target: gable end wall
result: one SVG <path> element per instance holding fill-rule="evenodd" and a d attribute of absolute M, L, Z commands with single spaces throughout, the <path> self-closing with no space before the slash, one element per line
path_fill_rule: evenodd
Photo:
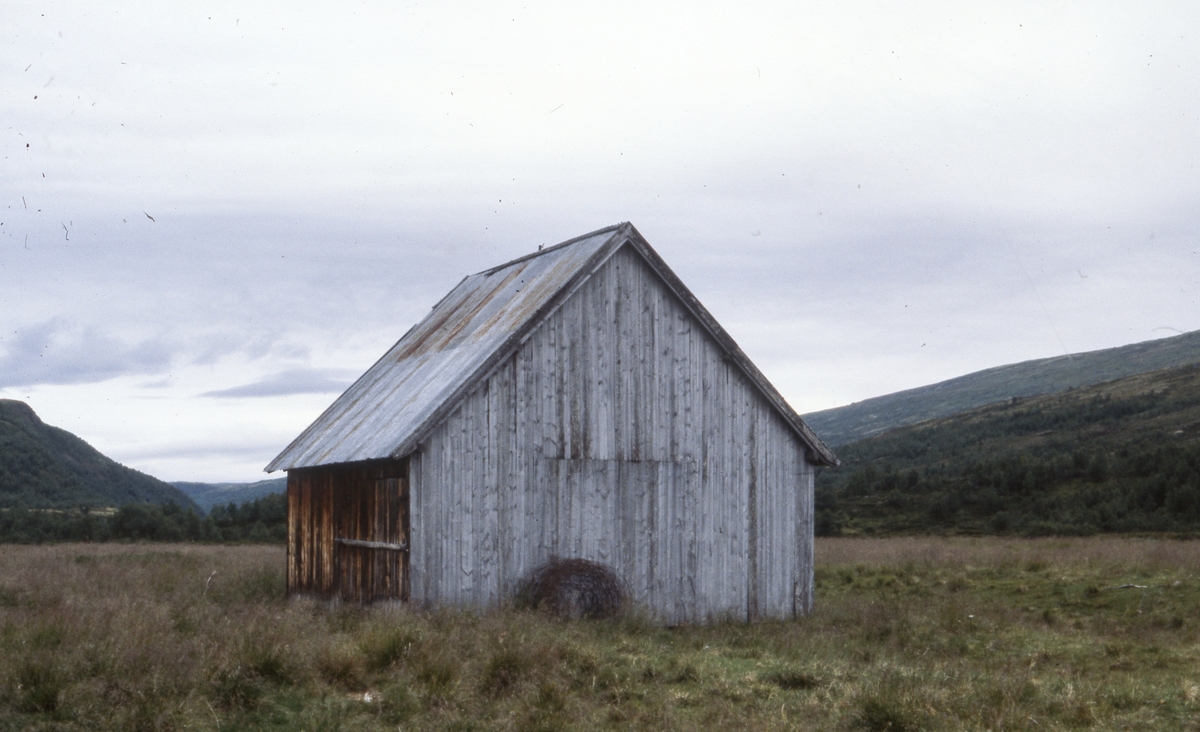
<path fill-rule="evenodd" d="M 411 461 L 411 599 L 416 602 L 491 606 L 511 597 L 522 575 L 551 556 L 587 558 L 609 564 L 627 581 L 636 601 L 667 622 L 700 621 L 716 617 L 789 617 L 809 611 L 812 601 L 812 466 L 794 433 L 631 247 L 622 247 L 426 439 Z"/>

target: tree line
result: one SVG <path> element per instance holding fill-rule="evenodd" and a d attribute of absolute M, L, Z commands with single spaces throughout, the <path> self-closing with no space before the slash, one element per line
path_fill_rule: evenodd
<path fill-rule="evenodd" d="M 976 533 L 1041 535 L 1087 535 L 1106 532 L 1143 532 L 1200 533 L 1200 447 L 1166 445 L 1149 449 L 1121 451 L 1112 456 L 1102 451 L 1035 455 L 1012 453 L 967 462 L 959 466 L 933 466 L 905 469 L 890 463 L 863 466 L 852 471 L 844 480 L 823 482 L 816 492 L 816 527 L 819 535 L 837 535 L 850 528 L 885 533 Z"/>
<path fill-rule="evenodd" d="M 1079 394 L 1012 402 L 913 428 L 907 428 L 839 448 L 843 467 L 818 473 L 815 500 L 816 531 L 820 535 L 876 533 L 946 533 L 1044 535 L 1157 532 L 1200 536 L 1200 398 L 1196 368 L 1169 372 L 1168 387 L 1132 394 Z"/>
<path fill-rule="evenodd" d="M 0 510 L 0 543 L 34 544 L 65 542 L 151 541 L 159 542 L 258 543 L 284 542 L 286 538 L 287 509 L 286 494 L 273 494 L 239 504 L 215 505 L 205 517 L 172 502 L 162 504 L 130 503 L 109 512 L 84 507 L 66 510 L 11 508 Z"/>

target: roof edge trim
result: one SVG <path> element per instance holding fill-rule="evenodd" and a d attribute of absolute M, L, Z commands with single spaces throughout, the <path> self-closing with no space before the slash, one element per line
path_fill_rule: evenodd
<path fill-rule="evenodd" d="M 799 436 L 808 449 L 808 461 L 813 464 L 835 467 L 841 463 L 832 451 L 800 417 L 749 358 L 732 337 L 719 323 L 634 227 L 630 224 L 628 228 L 628 241 L 682 302 L 685 306 L 727 353 L 729 357 Z"/>
<path fill-rule="evenodd" d="M 622 245 L 628 240 L 628 231 L 634 231 L 632 224 L 626 222 L 610 227 L 606 227 L 584 236 L 575 238 L 549 249 L 544 249 L 529 256 L 518 258 L 498 267 L 483 271 L 478 274 L 487 274 L 572 243 L 611 231 L 613 235 L 551 296 L 482 363 L 468 378 L 463 380 L 417 428 L 388 455 L 393 458 L 400 458 L 409 454 L 460 405 L 461 401 L 517 350 L 532 331 L 538 327 L 588 278 Z"/>

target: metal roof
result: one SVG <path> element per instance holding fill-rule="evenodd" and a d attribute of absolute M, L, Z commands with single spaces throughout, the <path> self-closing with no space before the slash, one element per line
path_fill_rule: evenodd
<path fill-rule="evenodd" d="M 799 434 L 811 450 L 813 461 L 836 466 L 837 460 L 666 265 L 630 223 L 623 223 L 593 232 L 465 278 L 295 440 L 266 467 L 266 472 L 405 456 L 446 417 L 469 392 L 518 347 L 525 337 L 623 244 L 632 244 Z"/>

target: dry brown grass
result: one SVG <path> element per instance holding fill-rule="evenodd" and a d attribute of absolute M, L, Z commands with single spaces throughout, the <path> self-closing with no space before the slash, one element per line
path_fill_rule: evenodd
<path fill-rule="evenodd" d="M 997 566 L 1038 562 L 1058 566 L 1082 566 L 1138 567 L 1150 570 L 1164 569 L 1200 572 L 1200 542 L 1151 538 L 1106 537 L 1102 536 L 1028 539 L 987 537 L 931 537 L 910 536 L 887 538 L 819 538 L 816 544 L 817 566 L 860 565 L 894 565 L 917 564 L 961 567 L 966 565 Z"/>
<path fill-rule="evenodd" d="M 797 622 L 736 623 L 665 629 L 635 615 L 595 623 L 506 610 L 481 614 L 388 607 L 357 608 L 283 599 L 282 550 L 276 547 L 218 547 L 170 545 L 0 546 L 0 729 L 256 729 L 305 730 L 798 729 L 891 730 L 1200 729 L 1200 542 L 1118 539 L 1020 540 L 899 538 L 818 540 L 818 612 Z"/>

